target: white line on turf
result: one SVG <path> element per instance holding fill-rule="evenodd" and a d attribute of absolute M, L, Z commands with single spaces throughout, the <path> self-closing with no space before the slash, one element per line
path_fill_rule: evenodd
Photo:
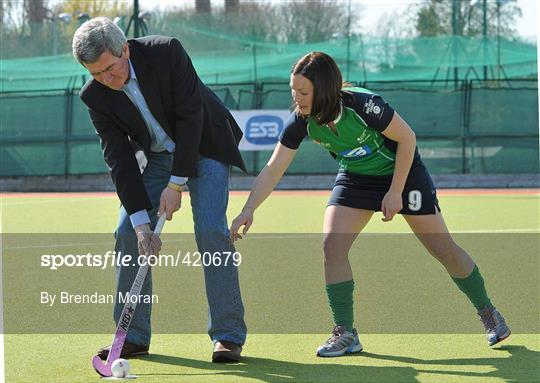
<path fill-rule="evenodd" d="M 62 197 L 45 198 L 35 201 L 23 201 L 5 202 L 5 200 L 0 204 L 3 206 L 19 205 L 44 204 L 49 204 L 60 203 L 64 204 L 71 202 L 79 204 L 82 201 L 99 201 L 100 199 L 105 202 L 109 202 L 109 197 L 105 196 L 105 197 L 98 196 L 94 197 L 72 198 L 60 198 Z M 22 197 L 25 198 L 34 198 L 32 197 Z"/>
<path fill-rule="evenodd" d="M 18 246 L 8 246 L 2 248 L 5 250 L 37 249 L 44 248 L 58 248 L 78 246 L 110 245 L 114 245 L 113 240 L 105 242 L 91 242 L 83 243 L 79 242 L 73 243 L 52 244 L 40 245 Z M 506 233 L 540 233 L 540 228 L 523 228 L 521 229 L 498 229 L 470 230 L 452 231 L 451 234 L 483 234 Z M 244 238 L 244 240 L 279 239 L 299 239 L 312 236 L 318 236 L 322 233 L 311 233 L 284 235 L 269 235 L 262 233 L 252 233 Z M 396 232 L 392 233 L 384 232 L 364 232 L 363 235 L 400 234 L 407 234 L 412 235 L 412 232 Z M 163 241 L 164 244 L 168 243 L 187 242 L 193 242 L 194 238 L 189 239 L 170 239 Z M 191 233 L 171 233 L 169 234 L 188 235 Z M 63 234 L 66 235 L 71 235 L 73 234 Z M 74 233 L 73 235 L 78 235 Z"/>

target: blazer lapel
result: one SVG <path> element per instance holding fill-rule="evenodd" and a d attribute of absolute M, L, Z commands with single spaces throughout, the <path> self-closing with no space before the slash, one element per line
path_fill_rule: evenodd
<path fill-rule="evenodd" d="M 104 86 L 103 87 L 108 101 L 108 105 L 114 105 L 111 109 L 113 113 L 117 115 L 120 121 L 124 122 L 127 129 L 133 131 L 138 135 L 143 134 L 149 135 L 145 124 L 142 115 L 128 97 L 123 91 L 116 91 Z"/>
<path fill-rule="evenodd" d="M 173 137 L 173 135 L 164 112 L 157 74 L 155 69 L 150 67 L 144 57 L 137 49 L 134 44 L 130 44 L 130 59 L 134 68 L 141 91 L 151 112 L 161 126 L 170 137 Z"/>

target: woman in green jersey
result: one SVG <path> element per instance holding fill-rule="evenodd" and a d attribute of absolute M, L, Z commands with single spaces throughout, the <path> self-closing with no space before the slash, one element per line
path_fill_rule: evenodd
<path fill-rule="evenodd" d="M 510 335 L 510 330 L 500 314 L 491 303 L 486 292 L 482 276 L 471 257 L 452 240 L 441 214 L 434 185 L 418 153 L 415 135 L 407 123 L 379 96 L 365 89 L 343 86 L 341 73 L 331 57 L 321 52 L 312 52 L 300 59 L 293 67 L 290 82 L 295 109 L 288 121 L 270 160 L 258 176 L 242 211 L 230 226 L 233 241 L 241 238 L 239 231 L 242 226 L 244 235 L 252 224 L 255 210 L 270 194 L 292 161 L 301 142 L 307 136 L 330 152 L 340 167 L 325 214 L 323 229 L 323 246 L 326 289 L 335 324 L 331 337 L 316 350 L 319 356 L 336 356 L 362 351 L 362 346 L 353 325 L 353 298 L 354 282 L 348 254 L 354 240 L 376 211 L 382 211 L 385 222 L 391 221 L 396 214 L 401 214 L 424 246 L 446 269 L 460 290 L 465 293 L 475 307 L 486 330 L 489 345 L 494 345 Z"/>

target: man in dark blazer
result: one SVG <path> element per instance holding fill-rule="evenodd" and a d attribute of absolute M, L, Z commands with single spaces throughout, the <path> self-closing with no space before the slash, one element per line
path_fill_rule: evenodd
<path fill-rule="evenodd" d="M 124 255 L 157 254 L 162 246 L 160 240 L 152 231 L 158 215 L 166 214 L 168 221 L 180 207 L 184 184 L 188 185 L 193 213 L 195 235 L 199 252 L 223 255 L 223 261 L 219 267 L 213 264 L 204 268 L 206 291 L 209 307 L 209 334 L 214 344 L 213 362 L 239 361 L 246 334 L 243 305 L 240 293 L 237 269 L 231 261 L 224 267 L 226 255 L 235 251 L 229 238 L 226 217 L 230 165 L 246 170 L 237 146 L 243 134 L 232 116 L 216 95 L 201 82 L 187 54 L 177 39 L 161 36 L 152 36 L 127 40 L 122 30 L 106 18 L 100 17 L 85 22 L 76 32 L 73 39 L 73 52 L 76 59 L 89 71 L 93 78 L 85 84 L 80 93 L 81 100 L 87 105 L 92 122 L 100 139 L 104 157 L 121 202 L 119 225 L 116 231 L 116 253 Z M 148 353 L 151 335 L 150 319 L 151 305 L 140 303 L 137 307 L 121 356 L 126 357 Z M 139 266 L 117 267 L 117 294 L 129 292 Z M 148 161 L 142 173 L 135 152 L 137 148 L 142 149 Z M 151 294 L 151 276 L 149 272 L 141 294 Z M 123 306 L 117 299 L 114 310 L 114 319 L 117 323 Z M 97 351 L 101 358 L 106 360 L 110 346 Z"/>

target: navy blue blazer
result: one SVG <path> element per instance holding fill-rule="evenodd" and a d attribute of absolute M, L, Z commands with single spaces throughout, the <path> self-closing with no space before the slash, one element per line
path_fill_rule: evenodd
<path fill-rule="evenodd" d="M 232 165 L 246 171 L 238 146 L 243 133 L 229 111 L 221 101 L 199 78 L 188 55 L 177 39 L 163 36 L 147 36 L 141 38 L 128 40 L 131 60 L 143 95 L 153 115 L 176 145 L 173 164 L 172 175 L 187 177 L 197 177 L 197 160 L 200 155 Z M 134 146 L 142 148 L 146 152 L 150 152 L 150 135 L 141 114 L 124 92 L 112 90 L 91 78 L 80 91 L 81 100 L 87 105 L 92 122 L 100 139 L 104 158 L 111 171 L 111 176 L 120 199 L 129 214 L 152 207 L 144 187 L 141 174 L 134 153 Z"/>

